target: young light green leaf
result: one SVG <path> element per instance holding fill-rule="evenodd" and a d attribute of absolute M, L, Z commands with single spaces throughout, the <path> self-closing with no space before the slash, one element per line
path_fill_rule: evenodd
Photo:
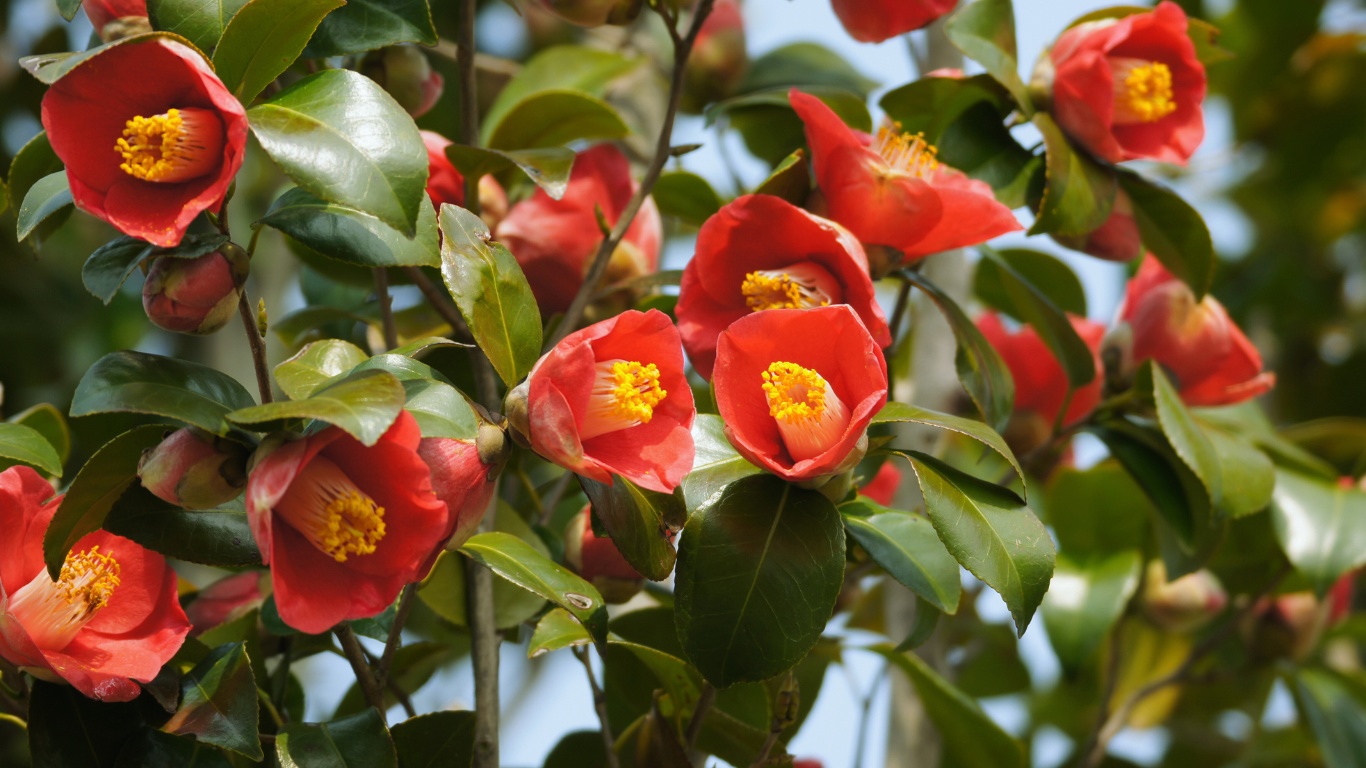
<path fill-rule="evenodd" d="M 528 658 L 534 658 L 556 650 L 592 644 L 593 638 L 579 621 L 565 609 L 557 607 L 549 612 L 538 621 L 529 643 Z"/>
<path fill-rule="evenodd" d="M 201 50 L 211 50 L 216 47 L 229 21 L 245 5 L 248 0 L 147 0 L 148 16 L 154 28 L 183 36 Z"/>
<path fill-rule="evenodd" d="M 1289 560 L 1320 596 L 1324 595 L 1342 575 L 1366 564 L 1366 494 L 1354 487 L 1344 488 L 1333 482 L 1285 469 L 1275 472 L 1275 489 L 1271 517 L 1279 543 Z"/>
<path fill-rule="evenodd" d="M 487 145 L 492 134 L 514 108 L 537 93 L 555 89 L 565 89 L 577 91 L 596 97 L 602 96 L 608 84 L 638 67 L 643 59 L 628 57 L 621 53 L 580 46 L 563 45 L 546 48 L 531 58 L 499 93 L 483 120 L 484 132 L 480 143 Z"/>
<path fill-rule="evenodd" d="M 333 10 L 345 4 L 345 0 L 250 0 L 237 11 L 224 27 L 213 55 L 214 69 L 223 83 L 243 105 L 250 105 L 263 89 L 293 64 L 324 17 Z"/>
<path fill-rule="evenodd" d="M 844 514 L 844 523 L 849 535 L 865 549 L 873 560 L 899 582 L 941 611 L 952 614 L 957 611 L 961 590 L 958 563 L 947 550 L 929 521 L 917 515 L 898 512 L 886 512 L 865 518 Z"/>
<path fill-rule="evenodd" d="M 988 73 L 1009 90 L 1026 118 L 1032 114 L 1032 102 L 1018 70 L 1015 20 L 1011 0 L 975 0 L 963 6 L 949 18 L 945 26 L 945 33 L 951 42 L 968 57 L 982 64 Z"/>
<path fill-rule="evenodd" d="M 291 419 L 307 419 L 320 421 L 339 427 L 367 446 L 373 446 L 395 421 L 404 404 L 405 392 L 401 381 L 389 372 L 380 370 L 356 371 L 302 400 L 280 401 L 244 408 L 227 414 L 226 418 L 235 424 L 270 427 Z"/>
<path fill-rule="evenodd" d="M 62 475 L 62 461 L 58 453 L 45 437 L 37 430 L 19 423 L 0 422 L 0 457 L 32 466 L 50 475 L 58 477 Z M 3 462 L 7 465 L 11 462 Z"/>
<path fill-rule="evenodd" d="M 276 382 L 288 397 L 295 400 L 307 398 L 336 378 L 345 374 L 370 358 L 365 352 L 350 342 L 338 339 L 325 339 L 305 346 L 294 355 L 276 366 L 273 372 Z"/>
<path fill-rule="evenodd" d="M 10 417 L 9 422 L 29 427 L 37 431 L 55 451 L 59 459 L 59 464 L 65 464 L 71 453 L 71 432 L 64 415 L 56 407 L 49 403 L 40 403 Z"/>
<path fill-rule="evenodd" d="M 459 551 L 475 561 L 489 568 L 505 579 L 566 609 L 588 629 L 597 643 L 606 642 L 607 614 L 604 601 L 596 588 L 576 575 L 551 560 L 516 537 L 506 533 L 490 532 L 477 535 L 468 540 Z"/>
<path fill-rule="evenodd" d="M 661 214 L 673 217 L 693 227 L 699 227 L 722 207 L 723 201 L 707 180 L 696 174 L 686 171 L 677 170 L 663 173 L 657 182 L 652 194 Z"/>
<path fill-rule="evenodd" d="M 566 192 L 576 154 L 568 148 L 555 146 L 520 150 L 499 150 L 452 144 L 445 149 L 446 156 L 465 177 L 480 177 L 490 174 L 497 174 L 511 167 L 519 168 L 554 200 L 560 200 Z"/>
<path fill-rule="evenodd" d="M 514 150 L 563 146 L 575 141 L 607 141 L 621 139 L 630 135 L 631 130 L 614 107 L 603 100 L 575 90 L 552 89 L 535 93 L 515 104 L 488 135 L 487 145 L 493 149 Z"/>

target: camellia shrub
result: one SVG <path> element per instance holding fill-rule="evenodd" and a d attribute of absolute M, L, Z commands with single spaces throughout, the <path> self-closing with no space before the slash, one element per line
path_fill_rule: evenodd
<path fill-rule="evenodd" d="M 1324 360 L 1351 360 L 1366 231 L 1362 36 L 1319 29 L 1322 3 L 1171 2 L 1099 9 L 1059 29 L 1036 63 L 1019 59 L 1016 18 L 1043 12 L 1038 0 L 793 0 L 790 14 L 827 13 L 861 44 L 904 36 L 920 77 L 876 85 L 833 51 L 809 42 L 747 52 L 744 6 L 735 0 L 509 0 L 509 6 L 472 0 L 55 0 L 66 22 L 84 13 L 95 33 L 74 52 L 64 21 L 42 38 L 15 28 L 0 86 L 9 171 L 0 188 L 7 406 L 0 428 L 0 766 L 281 766 L 500 766 L 500 650 L 577 657 L 597 728 L 560 735 L 544 767 L 819 766 L 792 739 L 828 731 L 812 713 L 832 668 L 857 655 L 895 680 L 889 766 L 1364 765 L 1366 698 L 1352 585 L 1366 558 L 1366 425 L 1328 416 L 1361 411 L 1358 386 L 1330 384 Z M 1228 175 L 1255 247 L 1221 261 L 1203 216 L 1173 189 L 1202 174 L 1207 121 L 1262 152 Z M 675 131 L 680 116 L 711 128 L 764 173 L 703 176 Z M 1126 281 L 1112 322 L 1090 307 L 1077 264 Z M 429 695 L 461 667 L 475 682 L 468 709 L 435 708 Z M 564 692 L 539 690 L 528 705 L 545 729 L 561 728 Z M 515 23 L 525 35 L 520 55 L 486 39 Z M 343 681 L 305 673 L 329 655 L 351 670 Z M 1003 697 L 1017 711 L 1006 728 L 979 701 Z M 1320 176 L 1271 182 L 1324 156 Z M 335 708 L 316 703 L 323 688 L 346 692 Z M 1130 730 L 1141 754 L 1111 748 Z M 1027 630 L 1048 639 L 1021 653 Z"/>

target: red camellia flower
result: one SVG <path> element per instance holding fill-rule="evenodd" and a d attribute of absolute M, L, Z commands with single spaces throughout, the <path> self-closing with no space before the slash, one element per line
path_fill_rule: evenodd
<path fill-rule="evenodd" d="M 832 0 L 833 8 L 847 32 L 857 41 L 877 43 L 925 27 L 954 8 L 959 0 Z"/>
<path fill-rule="evenodd" d="M 82 5 L 96 32 L 100 32 L 106 24 L 116 19 L 130 17 L 147 17 L 146 0 L 85 0 Z"/>
<path fill-rule="evenodd" d="M 447 506 L 449 517 L 447 530 L 442 540 L 446 548 L 458 547 L 473 535 L 488 508 L 495 487 L 490 467 L 481 457 L 476 441 L 445 438 L 422 438 L 417 453 L 431 470 L 431 481 L 434 492 Z M 428 563 L 421 569 L 424 573 L 429 570 L 439 552 L 434 550 Z"/>
<path fill-rule="evenodd" d="M 1173 276 L 1152 256 L 1147 256 L 1135 277 L 1129 282 L 1119 316 L 1121 325 L 1116 339 L 1127 337 L 1131 348 L 1122 351 L 1128 369 L 1147 359 L 1155 360 L 1172 376 L 1184 402 L 1193 406 L 1213 406 L 1234 404 L 1263 394 L 1274 386 L 1275 374 L 1262 371 L 1263 364 L 1259 353 L 1217 300 L 1210 295 L 1197 302 L 1190 288 Z"/>
<path fill-rule="evenodd" d="M 824 196 L 830 218 L 848 228 L 863 244 L 895 247 L 909 259 L 984 242 L 997 236 L 1022 229 L 1010 210 L 996 200 L 990 187 L 936 161 L 937 150 L 917 135 L 901 134 L 895 126 L 884 126 L 874 138 L 853 130 L 819 99 L 793 89 L 789 95 L 792 106 L 805 124 L 816 180 Z"/>
<path fill-rule="evenodd" d="M 591 527 L 591 506 L 585 505 L 581 512 L 572 519 L 565 530 L 565 561 L 579 575 L 594 585 L 609 603 L 618 604 L 626 602 L 636 595 L 644 585 L 645 578 L 628 563 L 611 538 L 597 536 Z"/>
<path fill-rule="evenodd" d="M 598 208 L 609 226 L 614 226 L 636 189 L 626 157 L 613 145 L 599 145 L 577 155 L 563 199 L 554 200 L 541 188 L 532 197 L 515 205 L 496 231 L 497 239 L 509 249 L 523 269 L 543 315 L 566 311 L 604 238 L 597 219 Z M 662 221 L 653 200 L 647 199 L 627 230 L 620 246 L 612 255 L 607 278 L 607 284 L 656 271 L 662 239 Z"/>
<path fill-rule="evenodd" d="M 657 309 L 644 313 L 631 310 L 568 335 L 539 361 L 528 378 L 527 408 L 529 439 L 533 450 L 564 468 L 603 483 L 611 483 L 615 473 L 646 489 L 671 493 L 693 466 L 694 446 L 690 429 L 696 413 L 692 393 L 684 374 L 683 357 L 678 331 L 668 317 Z"/>
<path fill-rule="evenodd" d="M 779 309 L 755 313 L 738 320 L 720 335 L 713 381 L 718 410 L 725 424 L 725 433 L 738 452 L 753 463 L 791 481 L 814 480 L 849 470 L 866 454 L 868 423 L 887 401 L 887 367 L 881 351 L 853 310 L 844 304 L 808 309 Z"/>
<path fill-rule="evenodd" d="M 243 159 L 248 124 L 242 106 L 220 81 L 200 53 L 160 37 L 147 39 L 130 38 L 79 64 L 49 88 L 42 102 L 42 122 L 55 153 L 65 164 L 74 204 L 125 233 L 163 247 L 177 246 L 189 225 L 202 210 L 219 207 Z"/>
<path fill-rule="evenodd" d="M 884 506 L 891 505 L 902 478 L 902 474 L 892 461 L 885 461 L 879 468 L 875 475 L 859 489 L 859 493 Z"/>
<path fill-rule="evenodd" d="M 1027 412 L 1037 414 L 1049 429 L 1054 424 L 1067 396 L 1069 382 L 1062 366 L 1032 326 L 1023 326 L 1013 333 L 1007 330 L 998 315 L 989 312 L 977 320 L 977 326 L 1008 367 L 1015 382 L 1015 413 L 1020 414 Z M 1088 415 L 1100 401 L 1103 380 L 1099 349 L 1106 332 L 1105 326 L 1086 319 L 1068 315 L 1072 327 L 1092 351 L 1097 373 L 1096 378 L 1073 393 L 1063 421 L 1063 426 L 1070 426 Z"/>
<path fill-rule="evenodd" d="M 43 537 L 62 499 L 53 497 L 52 487 L 30 468 L 19 466 L 0 473 L 0 656 L 36 677 L 53 682 L 65 681 L 90 698 L 108 701 L 128 701 L 139 696 L 140 684 L 150 682 L 181 646 L 191 627 L 177 599 L 177 576 L 160 555 L 122 537 L 98 530 L 80 539 L 67 556 L 57 580 L 51 579 L 44 564 Z"/>
<path fill-rule="evenodd" d="M 845 303 L 853 309 L 881 348 L 892 343 L 886 319 L 875 298 L 866 255 L 856 239 L 843 228 L 771 195 L 752 195 L 735 199 L 707 220 L 699 233 L 695 255 L 684 271 L 676 313 L 683 344 L 699 375 L 711 379 L 718 335 L 733 322 L 753 312 L 781 308 L 803 308 Z"/>
<path fill-rule="evenodd" d="M 437 133 L 423 129 L 421 135 L 429 158 L 429 175 L 426 190 L 438 212 L 442 204 L 464 206 L 465 198 L 464 178 L 446 156 L 445 151 L 453 142 Z M 505 191 L 492 176 L 486 175 L 480 178 L 479 186 L 480 216 L 489 227 L 496 227 L 508 213 L 508 201 Z"/>
<path fill-rule="evenodd" d="M 1052 85 L 1052 110 L 1060 126 L 1076 141 L 1098 157 L 1111 162 L 1145 158 L 1184 165 L 1204 138 L 1202 104 L 1206 91 L 1206 74 L 1187 32 L 1187 16 L 1177 4 L 1164 0 L 1153 11 L 1080 24 L 1061 34 L 1035 78 Z"/>
<path fill-rule="evenodd" d="M 449 525 L 447 506 L 434 494 L 430 469 L 418 454 L 420 435 L 416 420 L 405 410 L 375 445 L 367 447 L 336 426 L 310 436 L 268 447 L 258 456 L 247 481 L 247 509 L 252 531 L 265 563 L 270 565 L 275 598 L 281 618 L 290 626 L 311 634 L 323 633 L 341 621 L 375 616 L 392 604 L 402 587 L 425 576 L 422 566 L 444 542 Z"/>

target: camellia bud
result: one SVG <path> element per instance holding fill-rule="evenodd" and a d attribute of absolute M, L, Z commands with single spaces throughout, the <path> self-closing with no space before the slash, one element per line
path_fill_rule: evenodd
<path fill-rule="evenodd" d="M 361 62 L 360 71 L 382 87 L 414 118 L 420 117 L 429 111 L 443 94 L 444 82 L 442 76 L 432 69 L 426 56 L 414 45 L 395 45 L 371 52 Z"/>
<path fill-rule="evenodd" d="M 456 549 L 473 535 L 489 506 L 495 486 L 494 482 L 510 452 L 502 430 L 493 425 L 481 424 L 478 436 L 474 441 L 448 438 L 422 438 L 417 454 L 431 469 L 432 487 L 438 498 L 445 502 L 450 514 L 449 530 L 446 536 L 446 549 Z"/>
<path fill-rule="evenodd" d="M 1131 200 L 1126 192 L 1119 190 L 1117 194 L 1111 214 L 1101 226 L 1082 236 L 1067 236 L 1055 233 L 1050 236 L 1061 245 L 1104 260 L 1119 262 L 1126 262 L 1142 256 L 1144 251 Z"/>
<path fill-rule="evenodd" d="M 1265 661 L 1286 657 L 1300 662 L 1308 657 L 1318 645 L 1325 631 L 1343 620 L 1350 610 L 1355 575 L 1354 571 L 1342 577 L 1329 591 L 1323 600 L 1319 600 L 1312 591 L 1302 591 L 1261 599 L 1250 618 L 1241 627 L 1253 655 Z"/>
<path fill-rule="evenodd" d="M 640 591 L 644 584 L 644 577 L 628 564 L 610 538 L 596 536 L 592 530 L 590 506 L 585 506 L 582 511 L 571 520 L 565 531 L 565 558 L 570 567 L 596 587 L 608 603 L 619 604 L 628 601 Z"/>
<path fill-rule="evenodd" d="M 190 334 L 210 334 L 222 328 L 236 312 L 241 290 L 249 270 L 249 262 L 244 250 L 230 243 L 211 254 L 192 259 L 185 259 L 168 256 L 159 257 L 152 264 L 143 287 L 143 305 L 149 319 L 158 326 L 169 331 Z"/>
<path fill-rule="evenodd" d="M 138 476 L 146 489 L 164 501 L 186 509 L 208 509 L 220 506 L 238 497 L 246 485 L 248 448 L 240 443 L 212 435 L 197 428 L 187 427 L 173 432 L 157 446 L 144 453 L 139 463 Z"/>
<path fill-rule="evenodd" d="M 708 104 L 718 101 L 730 95 L 739 83 L 747 64 L 746 40 L 743 16 L 737 0 L 718 0 L 700 30 L 687 65 L 680 107 L 685 112 L 698 113 Z"/>
<path fill-rule="evenodd" d="M 530 447 L 530 433 L 528 403 L 529 379 L 512 388 L 506 395 L 503 406 L 503 411 L 509 427 L 508 433 L 519 446 Z"/>
<path fill-rule="evenodd" d="M 192 625 L 191 636 L 197 636 L 208 630 L 238 619 L 254 608 L 262 604 L 265 596 L 261 588 L 263 572 L 253 570 L 227 576 L 199 591 L 186 608 L 187 615 Z"/>
<path fill-rule="evenodd" d="M 1217 578 L 1207 570 L 1201 570 L 1171 581 L 1167 581 L 1165 564 L 1157 559 L 1148 565 L 1141 601 L 1143 612 L 1155 625 L 1166 631 L 1176 633 L 1190 633 L 1206 624 L 1221 612 L 1227 604 L 1227 596 Z"/>
<path fill-rule="evenodd" d="M 641 10 L 643 0 L 539 0 L 540 5 L 562 19 L 583 27 L 595 27 L 605 24 L 624 25 L 634 20 Z"/>

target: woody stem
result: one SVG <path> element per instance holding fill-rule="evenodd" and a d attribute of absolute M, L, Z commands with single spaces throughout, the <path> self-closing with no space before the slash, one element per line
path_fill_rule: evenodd
<path fill-rule="evenodd" d="M 262 404 L 271 403 L 273 399 L 265 345 L 251 307 L 245 288 L 240 294 L 239 305 L 239 312 L 242 318 L 245 332 L 247 336 L 253 360 L 257 383 Z"/>

